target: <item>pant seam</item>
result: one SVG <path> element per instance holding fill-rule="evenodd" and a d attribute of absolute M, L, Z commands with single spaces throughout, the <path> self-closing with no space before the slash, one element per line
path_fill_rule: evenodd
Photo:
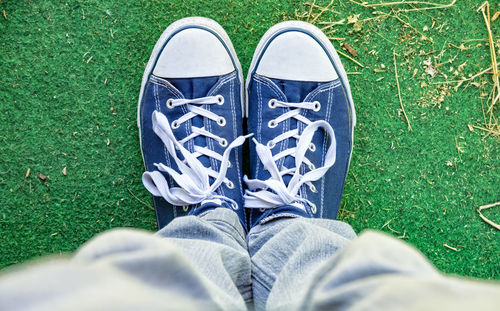
<path fill-rule="evenodd" d="M 256 274 L 252 272 L 252 279 L 256 281 L 262 285 L 269 291 L 270 291 L 272 287 L 271 284 L 275 283 L 273 282 L 269 282 L 265 280 L 264 279 L 264 278 L 257 277 Z M 257 269 L 262 273 L 265 275 L 265 271 L 262 268 L 258 267 L 252 260 L 252 270 Z M 268 276 L 266 277 L 270 280 L 272 280 L 272 278 Z"/>

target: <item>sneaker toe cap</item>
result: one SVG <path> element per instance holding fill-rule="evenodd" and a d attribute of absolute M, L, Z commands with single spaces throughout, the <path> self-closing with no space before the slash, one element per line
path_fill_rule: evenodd
<path fill-rule="evenodd" d="M 206 30 L 198 28 L 188 28 L 180 31 L 173 35 L 164 47 L 153 70 L 154 75 L 164 78 L 187 78 L 217 76 L 227 74 L 235 70 L 232 59 L 225 46 L 217 36 Z"/>
<path fill-rule="evenodd" d="M 257 74 L 271 78 L 287 80 L 308 81 L 315 81 L 319 82 L 332 81 L 339 77 L 327 53 L 321 45 L 312 36 L 300 31 L 288 31 L 278 35 L 268 43 L 267 47 L 264 52 L 256 69 Z"/>

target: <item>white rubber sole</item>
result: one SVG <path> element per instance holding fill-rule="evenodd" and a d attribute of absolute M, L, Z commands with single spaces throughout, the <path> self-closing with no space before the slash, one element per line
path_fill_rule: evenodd
<path fill-rule="evenodd" d="M 235 50 L 229 37 L 223 28 L 216 22 L 208 18 L 200 17 L 189 17 L 178 20 L 169 25 L 160 37 L 154 47 L 144 72 L 138 101 L 137 116 L 137 125 L 139 129 L 139 139 L 141 136 L 140 117 L 141 105 L 145 88 L 154 66 L 162 51 L 167 41 L 177 32 L 183 29 L 193 27 L 199 27 L 204 28 L 212 32 L 218 36 L 229 50 L 230 55 L 234 62 L 241 84 L 241 88 L 240 92 L 241 96 L 242 113 L 242 117 L 244 117 L 247 110 L 245 100 L 244 83 L 242 69 Z M 141 155 L 142 153 L 142 140 L 140 138 L 141 147 Z"/>
<path fill-rule="evenodd" d="M 254 53 L 250 67 L 247 75 L 246 86 L 246 97 L 248 101 L 248 89 L 252 74 L 255 72 L 256 66 L 264 49 L 275 36 L 280 33 L 290 29 L 298 30 L 310 35 L 322 45 L 331 59 L 338 74 L 346 89 L 352 114 L 353 126 L 353 130 L 356 123 L 356 116 L 354 104 L 352 98 L 350 87 L 346 72 L 336 51 L 327 37 L 322 31 L 312 24 L 300 21 L 286 21 L 275 25 L 266 32 L 261 39 Z M 248 118 L 248 102 L 244 105 L 246 106 L 245 114 Z M 351 136 L 354 138 L 353 131 Z"/>

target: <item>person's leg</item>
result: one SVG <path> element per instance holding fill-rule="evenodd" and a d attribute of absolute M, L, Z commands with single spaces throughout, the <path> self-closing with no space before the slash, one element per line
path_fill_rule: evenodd
<path fill-rule="evenodd" d="M 251 268 L 250 259 L 245 238 L 245 232 L 235 212 L 225 208 L 218 208 L 199 217 L 190 216 L 177 218 L 157 233 L 158 236 L 165 237 L 172 243 L 179 247 L 186 256 L 190 258 L 196 269 L 221 290 L 224 302 L 233 302 L 233 306 L 240 301 L 240 294 L 246 303 L 252 301 Z"/>
<path fill-rule="evenodd" d="M 250 261 L 244 238 L 247 228 L 242 199 L 241 166 L 242 161 L 241 150 L 236 149 L 246 140 L 242 135 L 243 85 L 241 68 L 227 33 L 213 20 L 196 17 L 179 20 L 168 27 L 157 42 L 144 72 L 138 104 L 138 122 L 143 160 L 147 171 L 143 175 L 143 184 L 152 193 L 159 229 L 163 228 L 155 236 L 134 231 L 121 231 L 104 234 L 85 246 L 69 261 L 52 263 L 4 276 L 0 281 L 0 304 L 5 304 L 7 309 L 37 308 L 73 310 L 78 308 L 91 309 L 184 309 L 193 304 L 203 304 L 205 309 L 217 308 L 231 310 L 246 308 L 245 302 L 251 299 Z"/>
<path fill-rule="evenodd" d="M 250 232 L 247 238 L 252 262 L 254 302 L 257 309 L 264 309 L 270 291 L 279 277 L 284 284 L 289 283 L 290 294 L 301 286 L 295 282 L 305 282 L 320 265 L 356 236 L 350 226 L 340 222 L 323 220 L 318 218 L 336 219 L 352 151 L 353 133 L 356 117 L 346 73 L 335 50 L 326 36 L 314 26 L 303 22 L 292 21 L 278 24 L 267 31 L 256 48 L 247 80 L 249 132 L 255 132 L 255 143 L 250 147 L 251 180 L 245 179 L 249 189 L 245 194 L 245 207 L 250 209 Z M 281 295 L 286 299 L 286 291 Z"/>
<path fill-rule="evenodd" d="M 419 253 L 400 242 L 378 234 L 369 233 L 358 238 L 349 225 L 335 221 L 351 156 L 355 115 L 347 76 L 338 56 L 327 37 L 312 25 L 302 22 L 284 22 L 269 29 L 258 45 L 251 64 L 247 81 L 249 117 L 248 124 L 249 132 L 255 132 L 255 145 L 251 145 L 251 180 L 246 180 L 249 189 L 245 195 L 245 207 L 250 209 L 250 231 L 247 238 L 252 264 L 254 302 L 257 310 L 378 309 L 446 309 L 447 304 L 461 307 L 473 305 L 480 308 L 483 303 L 494 308 L 491 301 L 499 296 L 499 287 L 453 280 L 442 277 Z M 461 304 L 469 292 L 480 297 Z"/>
<path fill-rule="evenodd" d="M 138 122 L 143 160 L 147 171 L 142 175 L 143 184 L 152 195 L 159 228 L 173 222 L 159 233 L 181 248 L 186 255 L 196 262 L 197 269 L 209 279 L 224 284 L 224 289 L 236 285 L 246 301 L 251 298 L 248 259 L 244 238 L 247 228 L 245 211 L 243 207 L 242 166 L 242 153 L 239 147 L 244 143 L 243 128 L 243 86 L 242 69 L 230 39 L 222 27 L 215 21 L 200 17 L 192 17 L 179 20 L 169 26 L 157 42 L 144 72 L 138 104 Z M 178 217 L 186 215 L 196 215 L 202 218 L 190 218 L 188 225 Z M 212 226 L 207 227 L 200 219 L 208 220 Z M 214 249 L 209 251 L 207 245 L 215 242 Z M 208 212 L 216 207 L 222 207 L 217 212 Z M 237 293 L 233 291 L 234 299 L 239 299 Z"/>
<path fill-rule="evenodd" d="M 254 302 L 257 310 L 264 310 L 268 301 L 268 297 L 272 290 L 274 301 L 280 300 L 283 304 L 273 303 L 267 305 L 271 307 L 287 305 L 296 307 L 303 300 L 304 293 L 311 284 L 315 272 L 340 249 L 349 244 L 356 235 L 350 226 L 342 222 L 319 219 L 295 218 L 283 218 L 258 225 L 252 228 L 247 237 L 249 251 L 251 256 L 253 290 Z"/>
<path fill-rule="evenodd" d="M 417 250 L 394 238 L 372 231 L 365 232 L 355 239 L 355 234 L 347 224 L 338 221 L 301 218 L 288 218 L 274 221 L 255 226 L 247 237 L 251 255 L 255 304 L 258 310 L 450 310 L 497 310 L 500 294 L 500 285 L 491 283 L 447 277 L 438 272 Z"/>
<path fill-rule="evenodd" d="M 251 291 L 250 262 L 244 238 L 244 231 L 236 214 L 227 208 L 218 208 L 208 212 L 202 216 L 186 216 L 177 218 L 155 235 L 137 230 L 116 230 L 100 235 L 83 246 L 71 260 L 57 260 L 7 273 L 0 278 L 0 310 L 75 310 L 79 309 L 92 310 L 134 310 L 201 309 L 246 310 L 245 301 L 251 300 Z"/>

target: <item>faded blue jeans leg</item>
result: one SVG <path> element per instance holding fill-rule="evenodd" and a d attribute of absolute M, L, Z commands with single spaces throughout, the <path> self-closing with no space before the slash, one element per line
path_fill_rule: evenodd
<path fill-rule="evenodd" d="M 337 251 L 348 245 L 357 236 L 352 228 L 344 222 L 320 219 L 294 218 L 283 218 L 255 226 L 248 234 L 247 241 L 252 262 L 252 272 L 254 301 L 256 310 L 266 310 L 266 305 L 270 308 L 283 307 L 287 306 L 295 308 L 303 301 L 306 289 L 305 284 L 313 285 L 314 272 L 321 268 L 321 265 L 334 255 Z M 279 302 L 267 304 L 271 293 Z"/>
<path fill-rule="evenodd" d="M 64 260 L 59 259 L 32 266 L 23 266 L 17 271 L 9 271 L 0 278 L 0 310 L 200 310 L 247 310 L 246 304 L 251 298 L 251 267 L 243 230 L 236 214 L 228 209 L 218 208 L 198 217 L 190 216 L 176 218 L 167 226 L 154 235 L 143 231 L 127 229 L 114 230 L 100 235 L 82 246 L 72 258 Z"/>
<path fill-rule="evenodd" d="M 322 219 L 285 218 L 258 225 L 246 236 L 252 263 L 253 292 L 256 310 L 469 310 L 498 310 L 500 293 L 500 285 L 492 283 L 468 280 L 445 276 L 437 271 L 422 254 L 407 244 L 385 234 L 368 231 L 357 237 L 350 226 L 342 222 Z"/>
<path fill-rule="evenodd" d="M 188 216 L 178 218 L 156 234 L 133 230 L 116 230 L 100 235 L 86 244 L 71 258 L 64 260 L 59 259 L 5 273 L 0 279 L 0 310 L 245 310 L 253 297 L 256 310 L 497 310 L 500 293 L 500 286 L 491 283 L 459 279 L 442 275 L 414 248 L 387 235 L 368 231 L 357 238 L 350 226 L 338 221 L 299 218 L 276 220 L 254 227 L 247 237 L 248 250 L 244 238 L 244 232 L 235 213 L 226 209 L 216 209 L 198 217 Z"/>

